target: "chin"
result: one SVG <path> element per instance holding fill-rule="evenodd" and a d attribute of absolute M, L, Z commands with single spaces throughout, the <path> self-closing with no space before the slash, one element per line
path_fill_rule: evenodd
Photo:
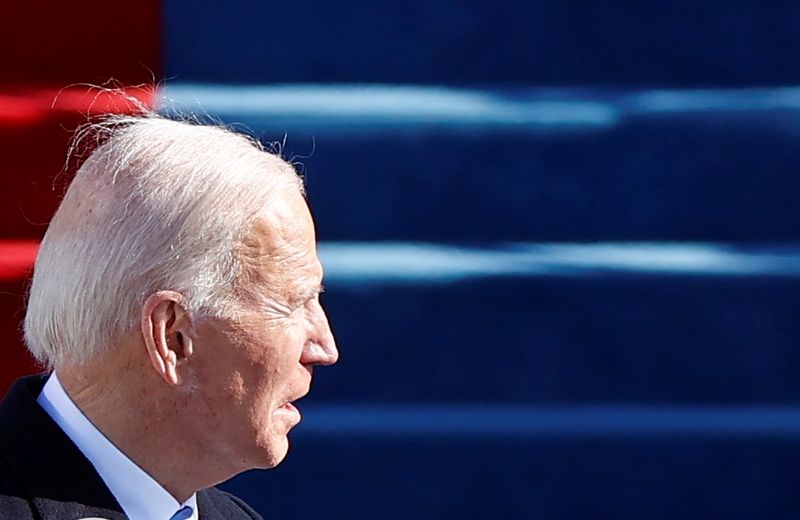
<path fill-rule="evenodd" d="M 274 441 L 273 446 L 271 467 L 274 467 L 280 464 L 286 457 L 288 453 L 289 449 L 289 441 L 287 436 L 282 436 Z"/>
<path fill-rule="evenodd" d="M 253 466 L 262 469 L 270 469 L 275 467 L 281 463 L 286 457 L 289 450 L 289 441 L 287 435 L 272 435 L 267 438 L 262 440 L 257 448 L 258 452 L 257 459 L 257 463 Z"/>

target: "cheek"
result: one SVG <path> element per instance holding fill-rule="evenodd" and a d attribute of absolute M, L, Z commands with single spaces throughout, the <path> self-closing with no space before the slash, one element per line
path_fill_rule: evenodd
<path fill-rule="evenodd" d="M 298 312 L 294 319 L 287 323 L 273 334 L 270 344 L 266 347 L 264 352 L 269 361 L 270 367 L 274 367 L 279 371 L 283 371 L 288 367 L 293 366 L 298 363 L 307 337 L 308 321 L 304 313 Z"/>
<path fill-rule="evenodd" d="M 245 399 L 247 392 L 246 386 L 243 375 L 238 371 L 234 371 L 231 376 L 226 389 L 232 403 L 242 403 Z"/>

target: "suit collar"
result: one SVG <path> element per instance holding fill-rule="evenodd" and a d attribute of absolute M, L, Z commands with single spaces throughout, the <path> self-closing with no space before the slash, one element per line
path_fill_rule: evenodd
<path fill-rule="evenodd" d="M 71 518 L 97 517 L 124 520 L 124 515 L 119 505 L 91 464 L 38 404 L 36 400 L 46 380 L 46 376 L 23 377 L 15 382 L 0 405 L 0 454 L 19 476 L 44 520 Z"/>
<path fill-rule="evenodd" d="M 132 519 L 142 519 L 147 520 L 169 518 L 182 507 L 189 506 L 193 511 L 197 511 L 196 494 L 181 504 L 158 482 L 125 454 L 90 421 L 66 393 L 59 381 L 57 372 L 53 372 L 50 376 L 37 399 L 38 403 L 88 460 L 127 515 Z"/>

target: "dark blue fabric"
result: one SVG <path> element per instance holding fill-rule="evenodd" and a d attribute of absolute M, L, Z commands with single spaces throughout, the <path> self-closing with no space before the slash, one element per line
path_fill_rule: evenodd
<path fill-rule="evenodd" d="M 367 3 L 351 0 L 332 2 L 305 0 L 282 4 L 281 9 L 257 0 L 228 3 L 205 0 L 188 3 L 170 0 L 164 2 L 164 76 L 184 81 L 243 82 L 300 82 L 504 83 L 554 85 L 601 84 L 709 86 L 718 85 L 789 84 L 800 80 L 800 68 L 792 66 L 800 52 L 799 15 L 792 0 L 766 2 L 755 0 L 693 2 L 688 0 L 652 3 L 624 0 L 597 3 L 572 1 L 462 0 L 425 1 L 385 0 Z"/>
<path fill-rule="evenodd" d="M 264 511 L 279 511 L 281 520 L 301 520 L 321 518 L 379 518 L 383 520 L 427 519 L 614 520 L 624 519 L 673 520 L 677 519 L 786 520 L 800 517 L 796 488 L 800 478 L 800 443 L 796 440 L 761 438 L 728 439 L 658 436 L 631 437 L 527 438 L 519 436 L 467 437 L 390 435 L 384 436 L 304 436 L 301 425 L 293 438 L 293 447 L 287 460 L 275 471 L 241 475 L 224 486 Z"/>
<path fill-rule="evenodd" d="M 800 321 L 796 320 L 800 277 L 710 277 L 679 275 L 616 276 L 579 274 L 476 279 L 439 284 L 407 283 L 381 285 L 330 283 L 323 298 L 342 352 L 340 362 L 332 368 L 315 372 L 314 389 L 307 399 L 312 404 L 341 403 L 396 405 L 409 404 L 480 403 L 547 405 L 586 403 L 719 404 L 791 404 L 800 402 L 797 368 L 800 360 L 800 332 Z"/>

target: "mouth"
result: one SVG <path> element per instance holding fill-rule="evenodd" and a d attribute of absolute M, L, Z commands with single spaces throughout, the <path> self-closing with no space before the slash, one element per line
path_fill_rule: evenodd
<path fill-rule="evenodd" d="M 288 414 L 295 414 L 299 415 L 299 411 L 295 405 L 291 402 L 287 402 L 277 409 L 275 413 Z"/>
<path fill-rule="evenodd" d="M 290 429 L 299 424 L 302 418 L 299 409 L 291 403 L 285 403 L 273 412 L 273 417 L 283 424 L 286 429 L 286 433 Z"/>
<path fill-rule="evenodd" d="M 274 411 L 274 416 L 284 418 L 290 421 L 293 427 L 301 421 L 302 417 L 299 409 L 295 406 L 294 401 L 297 401 L 305 395 L 301 395 L 294 399 L 283 404 Z"/>

